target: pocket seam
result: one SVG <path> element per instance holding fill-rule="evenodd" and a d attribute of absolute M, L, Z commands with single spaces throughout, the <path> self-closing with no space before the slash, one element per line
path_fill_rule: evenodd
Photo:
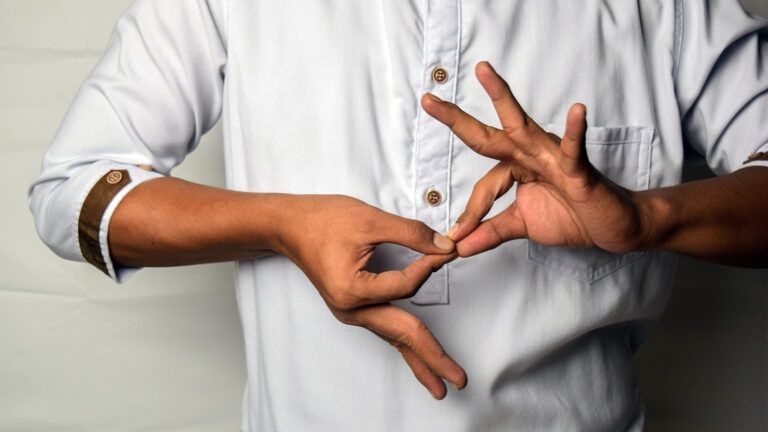
<path fill-rule="evenodd" d="M 565 278 L 576 281 L 592 284 L 608 276 L 645 255 L 646 251 L 637 251 L 625 253 L 618 256 L 613 260 L 599 266 L 580 269 L 576 267 L 565 268 L 554 265 L 547 259 L 548 257 L 546 250 L 540 249 L 549 247 L 537 243 L 532 240 L 528 239 L 528 259 Z M 573 253 L 574 252 L 591 250 L 593 248 L 572 248 Z"/>

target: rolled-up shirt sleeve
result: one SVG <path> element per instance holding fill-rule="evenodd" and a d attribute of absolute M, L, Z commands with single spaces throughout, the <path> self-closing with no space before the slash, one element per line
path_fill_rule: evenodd
<path fill-rule="evenodd" d="M 768 166 L 768 21 L 746 13 L 737 0 L 697 0 L 693 2 L 677 0 L 678 12 L 676 66 L 676 90 L 683 121 L 683 132 L 688 143 L 706 157 L 709 167 L 719 176 L 750 166 Z"/>
<path fill-rule="evenodd" d="M 136 0 L 119 19 L 109 39 L 104 53 L 76 94 L 43 158 L 41 172 L 28 188 L 28 202 L 39 236 L 57 255 L 70 260 L 88 262 L 120 284 L 139 268 L 118 266 L 113 262 L 108 245 L 110 220 L 120 202 L 133 188 L 146 181 L 166 176 L 197 146 L 202 136 L 215 125 L 221 113 L 223 88 L 226 71 L 226 12 L 224 4 L 216 0 Z"/>

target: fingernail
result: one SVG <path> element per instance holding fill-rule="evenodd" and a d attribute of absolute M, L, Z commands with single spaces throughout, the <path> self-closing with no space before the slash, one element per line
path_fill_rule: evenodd
<path fill-rule="evenodd" d="M 460 224 L 456 223 L 455 224 L 451 226 L 449 230 L 445 233 L 445 236 L 452 239 L 453 240 L 459 229 L 459 225 Z"/>
<path fill-rule="evenodd" d="M 425 93 L 425 96 L 429 99 L 433 101 L 439 102 L 442 101 L 442 100 L 433 94 L 431 93 Z"/>
<path fill-rule="evenodd" d="M 460 388 L 455 384 L 452 383 L 452 385 L 457 391 L 461 391 L 461 388 Z"/>
<path fill-rule="evenodd" d="M 440 400 L 439 396 L 430 389 L 429 391 L 433 398 L 437 400 Z"/>
<path fill-rule="evenodd" d="M 434 234 L 433 241 L 434 245 L 443 250 L 448 251 L 453 251 L 455 246 L 454 242 L 450 239 L 436 232 Z"/>

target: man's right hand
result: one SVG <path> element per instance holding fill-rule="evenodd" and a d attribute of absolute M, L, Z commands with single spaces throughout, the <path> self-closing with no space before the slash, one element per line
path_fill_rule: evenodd
<path fill-rule="evenodd" d="M 242 192 L 206 186 L 171 177 L 148 180 L 130 191 L 116 209 L 110 224 L 108 241 L 113 260 L 118 265 L 139 267 L 148 266 L 170 266 L 250 259 L 274 253 L 288 257 L 305 273 L 338 319 L 342 322 L 367 328 L 386 340 L 398 349 L 416 376 L 436 398 L 441 399 L 447 394 L 443 378 L 459 388 L 466 386 L 466 373 L 446 353 L 427 327 L 413 315 L 389 302 L 413 296 L 432 272 L 458 256 L 452 241 L 436 233 L 423 223 L 391 214 L 349 197 L 333 195 L 296 195 Z M 374 274 L 365 270 L 376 245 L 382 243 L 395 243 L 425 254 L 402 270 Z"/>
<path fill-rule="evenodd" d="M 289 258 L 302 270 L 317 289 L 336 318 L 343 323 L 367 328 L 397 348 L 417 378 L 437 400 L 446 395 L 445 379 L 459 389 L 466 385 L 467 379 L 464 370 L 447 355 L 440 344 L 422 321 L 389 301 L 412 297 L 431 274 L 443 265 L 457 257 L 454 242 L 435 232 L 423 223 L 385 212 L 356 199 L 337 195 L 290 196 L 290 210 L 276 229 L 270 249 Z M 425 255 L 401 270 L 372 273 L 365 270 L 378 243 L 399 244 Z"/>

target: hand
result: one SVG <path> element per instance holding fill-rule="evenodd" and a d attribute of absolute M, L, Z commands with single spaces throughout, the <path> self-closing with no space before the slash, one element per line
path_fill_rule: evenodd
<path fill-rule="evenodd" d="M 291 211 L 282 222 L 272 249 L 289 258 L 301 269 L 315 286 L 335 317 L 343 323 L 367 328 L 397 348 L 418 379 L 436 399 L 442 399 L 446 393 L 444 378 L 458 388 L 463 388 L 468 380 L 462 368 L 447 355 L 440 344 L 425 325 L 413 315 L 388 302 L 413 296 L 430 275 L 446 263 L 456 258 L 455 245 L 451 240 L 437 233 L 421 222 L 405 218 L 382 211 L 353 198 L 342 196 L 309 196 L 296 197 L 291 203 Z M 375 246 L 381 243 L 395 243 L 425 254 L 400 271 L 388 271 L 376 274 L 364 270 L 373 255 Z"/>
<path fill-rule="evenodd" d="M 449 127 L 464 142 L 477 153 L 501 161 L 475 184 L 465 211 L 446 235 L 457 241 L 459 256 L 470 256 L 495 247 L 510 239 L 529 238 L 541 244 L 580 247 L 596 246 L 617 253 L 639 249 L 648 243 L 646 231 L 646 213 L 633 192 L 620 187 L 606 178 L 589 162 L 585 148 L 586 108 L 577 103 L 569 110 L 565 133 L 562 138 L 545 131 L 524 112 L 507 84 L 486 61 L 476 66 L 476 76 L 492 101 L 501 123 L 502 130 L 483 124 L 452 103 L 443 101 L 430 94 L 423 95 L 422 105 L 426 112 Z M 516 181 L 518 185 L 516 202 L 496 216 L 481 222 L 497 198 L 508 192 Z"/>

